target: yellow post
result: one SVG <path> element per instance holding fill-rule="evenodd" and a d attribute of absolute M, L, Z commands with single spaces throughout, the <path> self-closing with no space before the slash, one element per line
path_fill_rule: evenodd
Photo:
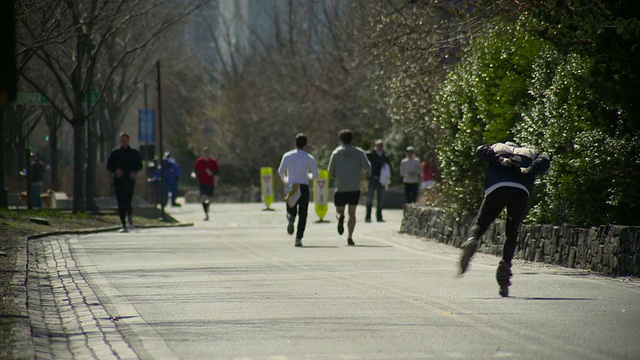
<path fill-rule="evenodd" d="M 319 218 L 318 222 L 329 222 L 322 219 L 328 213 L 328 203 L 329 191 L 328 170 L 320 170 L 318 178 L 314 182 L 314 195 L 315 211 Z"/>
<path fill-rule="evenodd" d="M 261 183 L 261 194 L 262 200 L 266 205 L 266 210 L 271 210 L 270 206 L 274 200 L 273 177 L 273 169 L 270 167 L 263 167 L 260 169 Z"/>

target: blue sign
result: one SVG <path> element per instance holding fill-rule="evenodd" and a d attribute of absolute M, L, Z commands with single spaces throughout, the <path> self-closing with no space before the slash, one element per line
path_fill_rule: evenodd
<path fill-rule="evenodd" d="M 139 109 L 139 139 L 140 143 L 151 143 L 155 142 L 154 131 L 155 126 L 154 113 L 154 109 Z"/>

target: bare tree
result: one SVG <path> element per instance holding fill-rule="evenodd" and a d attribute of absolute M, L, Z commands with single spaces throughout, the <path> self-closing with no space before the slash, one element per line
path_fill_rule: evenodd
<path fill-rule="evenodd" d="M 340 128 L 351 127 L 365 134 L 382 132 L 389 124 L 383 110 L 375 96 L 375 90 L 369 79 L 367 64 L 355 60 L 351 45 L 353 33 L 345 31 L 349 26 L 349 7 L 339 1 L 308 2 L 286 1 L 251 3 L 255 7 L 248 13 L 225 13 L 204 24 L 216 59 L 209 64 L 212 82 L 207 120 L 215 133 L 226 135 L 216 139 L 218 151 L 224 154 L 222 161 L 226 169 L 232 168 L 233 174 L 225 173 L 222 177 L 231 175 L 235 181 L 246 183 L 254 180 L 260 167 L 277 165 L 281 153 L 292 145 L 292 139 L 296 132 L 309 132 L 313 151 L 325 154 L 337 144 L 337 132 Z M 188 125 L 195 129 L 210 126 L 194 120 Z"/>
<path fill-rule="evenodd" d="M 6 107 L 5 112 L 7 120 L 5 139 L 9 142 L 14 154 L 14 159 L 7 159 L 9 167 L 14 172 L 18 169 L 25 169 L 28 165 L 29 160 L 25 155 L 28 148 L 28 140 L 30 136 L 36 128 L 41 118 L 41 108 L 33 106 L 16 105 L 12 107 Z"/>
<path fill-rule="evenodd" d="M 20 75 L 28 84 L 48 98 L 55 110 L 74 128 L 74 159 L 73 212 L 84 210 L 85 134 L 87 121 L 105 95 L 109 82 L 121 65 L 131 58 L 136 57 L 153 42 L 154 38 L 206 2 L 206 0 L 197 0 L 178 2 L 163 0 L 125 0 L 103 1 L 98 0 L 50 2 L 45 0 L 18 0 L 16 4 L 18 23 L 18 50 Z M 135 41 L 124 43 L 121 51 L 111 64 L 112 67 L 99 71 L 106 48 L 113 45 L 112 40 L 130 35 Z M 30 70 L 39 67 L 48 69 L 50 77 L 35 77 Z M 86 107 L 85 103 L 92 91 L 98 91 L 98 101 Z M 96 82 L 99 73 L 101 82 Z M 96 89 L 96 84 L 103 86 Z"/>

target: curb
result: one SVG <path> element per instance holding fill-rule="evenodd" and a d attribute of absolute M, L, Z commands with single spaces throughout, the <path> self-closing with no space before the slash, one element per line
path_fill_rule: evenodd
<path fill-rule="evenodd" d="M 27 240 L 38 239 L 50 236 L 69 235 L 80 235 L 98 233 L 114 231 L 120 230 L 122 226 L 108 226 L 110 227 L 94 228 L 89 229 L 67 230 L 62 230 L 47 232 L 25 236 Z M 177 223 L 179 224 L 155 225 L 136 225 L 136 229 L 166 228 L 173 227 L 182 227 L 193 226 L 193 223 Z"/>

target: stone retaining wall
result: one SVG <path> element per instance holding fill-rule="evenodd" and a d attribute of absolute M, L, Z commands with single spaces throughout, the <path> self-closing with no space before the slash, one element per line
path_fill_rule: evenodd
<path fill-rule="evenodd" d="M 587 228 L 580 228 L 568 225 L 558 226 L 542 224 L 522 224 L 514 257 L 529 261 L 549 263 L 570 268 L 584 269 L 608 275 L 619 276 L 640 276 L 640 227 L 611 225 Z M 458 247 L 468 238 L 473 220 L 470 216 L 460 221 L 447 217 L 441 209 L 430 207 L 406 205 L 401 226 L 401 232 Z M 505 221 L 498 219 L 489 228 L 481 240 L 479 252 L 501 256 L 504 239 Z"/>

